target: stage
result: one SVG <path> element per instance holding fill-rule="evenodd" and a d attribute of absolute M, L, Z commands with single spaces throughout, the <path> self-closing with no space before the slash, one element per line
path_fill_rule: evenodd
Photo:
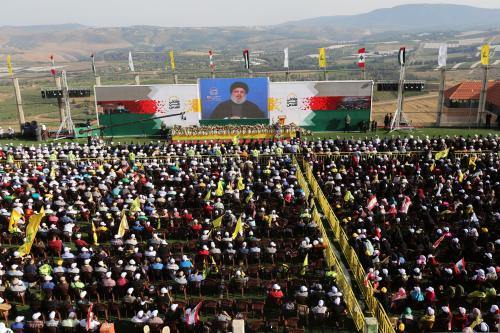
<path fill-rule="evenodd" d="M 172 135 L 172 142 L 181 141 L 233 141 L 234 139 L 243 140 L 262 140 L 285 139 L 290 139 L 296 137 L 296 131 L 291 131 L 289 132 L 281 132 L 281 134 L 278 138 L 274 133 L 256 133 L 254 134 L 250 133 L 228 134 L 212 134 L 180 135 Z"/>

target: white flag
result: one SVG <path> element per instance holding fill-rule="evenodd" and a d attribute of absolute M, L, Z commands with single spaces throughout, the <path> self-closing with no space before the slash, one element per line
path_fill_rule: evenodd
<path fill-rule="evenodd" d="M 446 67 L 447 57 L 447 44 L 442 44 L 439 49 L 438 62 L 438 66 L 441 67 Z"/>
<path fill-rule="evenodd" d="M 284 68 L 288 69 L 289 67 L 289 61 L 288 48 L 285 48 L 284 51 Z"/>
<path fill-rule="evenodd" d="M 129 67 L 132 72 L 135 72 L 135 70 L 132 57 L 132 54 L 129 50 Z"/>

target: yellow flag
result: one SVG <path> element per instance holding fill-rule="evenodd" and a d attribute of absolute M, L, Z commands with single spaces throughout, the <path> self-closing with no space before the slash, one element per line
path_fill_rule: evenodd
<path fill-rule="evenodd" d="M 13 77 L 13 69 L 11 61 L 11 56 L 12 55 L 8 54 L 7 59 L 7 67 L 9 76 Z"/>
<path fill-rule="evenodd" d="M 434 163 L 430 166 L 430 170 L 432 173 L 435 169 L 435 162 L 432 162 Z"/>
<path fill-rule="evenodd" d="M 458 172 L 458 180 L 461 184 L 463 182 L 464 176 L 463 172 L 459 169 Z"/>
<path fill-rule="evenodd" d="M 232 141 L 235 146 L 239 144 L 239 135 L 237 135 L 233 137 Z"/>
<path fill-rule="evenodd" d="M 241 177 L 238 178 L 237 188 L 239 191 L 240 189 L 240 191 L 245 189 L 245 184 L 243 182 L 243 178 Z"/>
<path fill-rule="evenodd" d="M 219 179 L 217 187 L 215 194 L 219 197 L 223 195 L 224 193 L 223 183 L 221 179 L 220 181 Z"/>
<path fill-rule="evenodd" d="M 251 202 L 249 201 L 253 198 L 253 194 L 255 193 L 251 192 L 250 192 L 246 199 L 246 203 Z"/>
<path fill-rule="evenodd" d="M 344 197 L 344 201 L 348 202 L 349 201 L 354 201 L 354 197 L 350 191 L 347 191 Z"/>
<path fill-rule="evenodd" d="M 446 158 L 447 157 L 449 152 L 449 148 L 445 149 L 444 150 L 439 152 L 435 154 L 435 159 L 438 160 L 444 158 Z"/>
<path fill-rule="evenodd" d="M 15 208 L 11 213 L 8 230 L 11 233 L 15 232 L 17 225 L 19 220 L 22 216 Z"/>
<path fill-rule="evenodd" d="M 51 178 L 55 178 L 56 176 L 56 172 L 54 167 L 52 167 L 50 172 L 50 176 Z"/>
<path fill-rule="evenodd" d="M 218 267 L 215 261 L 213 256 L 211 256 L 211 263 L 214 268 L 215 272 L 218 273 L 219 271 Z"/>
<path fill-rule="evenodd" d="M 133 213 L 137 212 L 141 210 L 140 206 L 141 206 L 139 197 L 137 197 L 132 203 L 130 208 L 130 212 Z"/>
<path fill-rule="evenodd" d="M 99 245 L 98 240 L 98 238 L 95 225 L 94 222 L 91 222 L 91 226 L 92 230 L 93 238 L 94 245 L 98 246 Z"/>
<path fill-rule="evenodd" d="M 24 244 L 18 250 L 21 256 L 29 254 L 33 243 L 40 225 L 41 221 L 45 215 L 43 206 L 38 214 L 34 214 L 30 217 L 28 225 L 26 229 L 26 240 Z"/>
<path fill-rule="evenodd" d="M 303 264 L 303 266 L 300 274 L 303 275 L 305 275 L 309 264 L 308 263 L 308 254 L 306 254 Z"/>
<path fill-rule="evenodd" d="M 119 228 L 117 234 L 121 237 L 123 237 L 125 234 L 126 230 L 130 229 L 129 228 L 128 221 L 125 213 L 123 212 L 122 211 L 122 216 Z"/>
<path fill-rule="evenodd" d="M 482 46 L 481 51 L 481 64 L 486 66 L 489 65 L 489 58 L 490 48 L 489 44 L 486 44 Z"/>
<path fill-rule="evenodd" d="M 473 166 L 473 170 L 476 170 L 476 163 L 475 163 L 477 159 L 477 156 L 471 156 L 469 160 L 469 166 Z"/>
<path fill-rule="evenodd" d="M 212 221 L 212 227 L 215 229 L 219 229 L 221 227 L 222 223 L 223 215 L 221 215 L 221 216 Z"/>
<path fill-rule="evenodd" d="M 169 54 L 170 58 L 170 62 L 172 70 L 173 71 L 175 71 L 175 64 L 174 51 L 172 50 L 170 50 Z"/>
<path fill-rule="evenodd" d="M 232 239 L 234 240 L 238 235 L 239 234 L 243 235 L 243 224 L 240 216 L 237 221 L 235 229 L 232 235 Z"/>
<path fill-rule="evenodd" d="M 211 198 L 211 189 L 209 189 L 204 198 L 205 201 L 209 201 Z"/>
<path fill-rule="evenodd" d="M 326 52 L 325 48 L 320 48 L 319 51 L 319 55 L 318 60 L 319 64 L 319 68 L 326 68 L 327 64 L 326 63 Z"/>

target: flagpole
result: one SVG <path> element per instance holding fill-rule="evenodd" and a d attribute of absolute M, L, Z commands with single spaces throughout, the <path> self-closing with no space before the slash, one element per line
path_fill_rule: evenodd
<path fill-rule="evenodd" d="M 481 126 L 483 115 L 485 111 L 485 108 L 487 91 L 488 79 L 487 81 L 488 75 L 488 65 L 482 65 L 482 70 L 483 72 L 481 89 L 480 94 L 479 104 L 477 117 L 476 122 L 478 126 Z"/>
<path fill-rule="evenodd" d="M 12 76 L 13 83 L 14 87 L 16 102 L 18 113 L 20 128 L 21 131 L 23 127 L 25 123 L 25 119 L 23 107 L 22 103 L 22 99 L 18 78 L 14 76 Z"/>
<path fill-rule="evenodd" d="M 440 81 L 439 90 L 438 105 L 438 109 L 436 123 L 436 127 L 440 127 L 441 125 L 442 117 L 442 113 L 444 105 L 444 97 L 445 83 L 446 71 L 446 67 L 442 66 L 440 69 Z"/>
<path fill-rule="evenodd" d="M 57 90 L 62 91 L 61 79 L 57 75 L 55 69 L 55 61 L 53 55 L 51 55 L 52 69 L 52 73 L 55 83 Z M 60 120 L 61 124 L 62 124 L 65 118 L 65 112 L 64 107 L 62 102 L 62 98 L 61 94 L 58 94 L 57 99 L 59 111 Z"/>
<path fill-rule="evenodd" d="M 285 81 L 287 82 L 289 81 L 289 77 L 290 71 L 289 73 L 289 68 L 286 68 L 285 75 Z"/>

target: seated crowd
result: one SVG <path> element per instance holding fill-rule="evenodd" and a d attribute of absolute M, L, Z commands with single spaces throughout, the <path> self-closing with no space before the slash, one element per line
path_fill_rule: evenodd
<path fill-rule="evenodd" d="M 168 326 L 171 331 L 231 331 L 231 321 L 241 319 L 249 332 L 276 331 L 285 327 L 288 332 L 303 331 L 297 326 L 333 325 L 343 328 L 347 314 L 342 295 L 335 283 L 336 272 L 325 264 L 323 240 L 297 180 L 291 157 L 283 152 L 298 150 L 299 143 L 256 143 L 249 147 L 228 146 L 231 157 L 218 157 L 213 152 L 214 146 L 226 149 L 223 145 L 106 145 L 96 142 L 90 146 L 71 143 L 33 147 L 2 147 L 0 168 L 0 224 L 1 228 L 0 281 L 0 332 L 46 332 L 111 331 L 110 324 L 129 325 L 115 331 L 141 332 L 145 324 L 154 332 Z M 261 153 L 282 151 L 261 165 L 255 159 L 241 158 L 241 152 L 252 149 Z M 29 231 L 31 224 L 43 213 L 35 238 Z M 168 154 L 178 154 L 180 158 L 154 159 Z M 146 162 L 137 161 L 135 157 L 152 157 Z M 197 157 L 201 153 L 214 156 Z"/>
<path fill-rule="evenodd" d="M 391 147 L 385 143 L 383 151 L 400 151 L 403 146 L 405 151 L 419 150 L 421 154 L 361 156 L 357 154 L 337 156 L 330 154 L 320 159 L 311 154 L 309 162 L 318 181 L 367 273 L 365 283 L 373 288 L 376 297 L 394 320 L 398 332 L 426 332 L 467 331 L 482 332 L 497 331 L 500 316 L 498 275 L 500 271 L 500 159 L 498 148 L 500 137 L 488 137 L 419 139 L 410 137 Z M 380 151 L 380 142 L 351 142 L 341 146 L 350 145 L 348 150 L 365 151 L 374 146 Z M 318 142 L 315 152 L 331 148 L 327 142 Z M 461 150 L 468 150 L 469 154 L 454 154 Z"/>

